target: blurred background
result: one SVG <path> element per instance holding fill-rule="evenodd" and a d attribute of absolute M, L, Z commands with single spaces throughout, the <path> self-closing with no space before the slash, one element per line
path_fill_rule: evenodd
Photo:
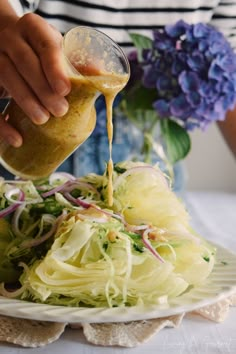
<path fill-rule="evenodd" d="M 199 131 L 193 132 L 191 133 L 192 149 L 185 161 L 185 167 L 187 175 L 187 190 L 215 190 L 236 193 L 236 160 L 225 143 L 217 126 L 218 125 L 211 125 L 205 132 Z"/>
<path fill-rule="evenodd" d="M 207 130 L 208 131 L 203 132 L 199 130 L 191 133 L 192 149 L 188 156 L 184 162 L 185 171 L 187 176 L 187 181 L 186 190 L 193 190 L 223 191 L 229 193 L 236 193 L 236 160 L 227 146 L 217 126 L 218 125 L 210 125 Z M 5 100 L 0 100 L 0 112 L 1 112 L 7 101 Z"/>

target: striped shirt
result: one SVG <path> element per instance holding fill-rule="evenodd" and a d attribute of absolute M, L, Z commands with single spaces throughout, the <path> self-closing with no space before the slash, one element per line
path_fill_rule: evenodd
<path fill-rule="evenodd" d="M 178 20 L 182 19 L 189 23 L 205 22 L 211 24 L 224 33 L 234 47 L 236 48 L 236 0 L 132 0 L 65 0 L 9 0 L 16 4 L 20 2 L 24 12 L 29 11 L 33 11 L 41 16 L 58 29 L 63 34 L 74 26 L 83 25 L 94 27 L 104 32 L 124 48 L 128 48 L 132 46 L 129 35 L 129 31 L 146 35 L 150 35 L 152 29 L 158 29 L 167 24 L 174 23 Z"/>

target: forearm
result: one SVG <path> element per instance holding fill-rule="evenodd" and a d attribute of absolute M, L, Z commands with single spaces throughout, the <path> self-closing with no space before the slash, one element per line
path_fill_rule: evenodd
<path fill-rule="evenodd" d="M 218 125 L 224 138 L 235 157 L 236 159 L 236 106 L 235 109 L 233 111 L 229 111 L 226 116 L 226 119 L 223 121 L 219 122 L 219 124 Z"/>
<path fill-rule="evenodd" d="M 15 22 L 19 19 L 19 17 L 16 13 L 11 5 L 8 1 L 9 0 L 0 0 L 0 31 L 6 27 L 8 25 Z"/>

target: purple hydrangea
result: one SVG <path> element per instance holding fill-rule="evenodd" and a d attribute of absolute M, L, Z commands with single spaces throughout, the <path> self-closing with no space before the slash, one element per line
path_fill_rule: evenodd
<path fill-rule="evenodd" d="M 166 26 L 163 30 L 155 30 L 153 33 L 153 44 L 151 49 L 143 51 L 143 58 L 142 69 L 136 58 L 138 57 L 133 58 L 132 65 L 138 64 L 135 74 L 136 78 L 142 76 L 143 85 L 147 88 L 156 89 L 156 99 L 153 106 L 161 118 L 176 118 L 186 129 L 190 130 L 196 127 L 205 128 L 210 122 L 218 120 L 223 120 L 227 111 L 234 108 L 236 101 L 236 55 L 228 42 L 222 34 L 214 28 L 206 24 L 200 23 L 193 25 L 188 24 L 181 20 L 175 24 Z"/>

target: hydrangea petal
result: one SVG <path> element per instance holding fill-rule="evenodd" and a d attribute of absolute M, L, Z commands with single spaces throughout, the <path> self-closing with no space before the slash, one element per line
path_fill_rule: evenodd
<path fill-rule="evenodd" d="M 236 72 L 236 57 L 233 53 L 229 53 L 231 54 L 226 56 L 221 55 L 217 56 L 215 60 L 214 60 L 217 65 L 226 71 L 225 69 L 227 68 L 227 72 L 228 71 Z"/>
<path fill-rule="evenodd" d="M 204 69 L 207 65 L 204 55 L 202 53 L 198 52 L 195 51 L 195 52 L 188 56 L 187 59 L 187 63 L 190 69 L 194 71 L 200 71 Z"/>
<path fill-rule="evenodd" d="M 201 98 L 200 94 L 196 91 L 191 91 L 193 92 L 189 92 L 186 96 L 186 99 L 191 106 L 192 107 L 196 107 L 201 104 Z"/>
<path fill-rule="evenodd" d="M 208 36 L 210 31 L 210 30 L 209 26 L 203 23 L 197 23 L 193 28 L 193 33 L 196 38 L 204 38 Z"/>
<path fill-rule="evenodd" d="M 171 90 L 172 86 L 172 82 L 171 77 L 170 77 L 166 75 L 161 75 L 157 78 L 156 85 L 157 89 L 162 91 L 166 91 Z"/>
<path fill-rule="evenodd" d="M 189 117 L 192 111 L 192 110 L 186 99 L 185 95 L 181 94 L 177 97 L 173 98 L 170 102 L 170 109 L 171 115 L 178 118 L 185 119 Z"/>
<path fill-rule="evenodd" d="M 223 75 L 224 75 L 224 70 L 219 66 L 215 60 L 213 60 L 211 64 L 208 72 L 208 76 L 210 79 L 214 79 L 218 81 L 220 81 L 221 80 Z"/>
<path fill-rule="evenodd" d="M 165 32 L 172 38 L 178 38 L 185 34 L 186 32 L 191 26 L 184 21 L 182 20 L 180 20 L 173 25 L 169 25 L 165 26 Z"/>
<path fill-rule="evenodd" d="M 173 60 L 171 64 L 171 73 L 174 75 L 172 76 L 177 76 L 183 71 L 186 69 L 186 57 L 187 57 L 185 53 L 179 52 L 181 53 L 177 53 L 177 55 L 173 57 Z"/>
<path fill-rule="evenodd" d="M 199 51 L 204 53 L 208 50 L 209 46 L 209 42 L 206 40 L 202 40 L 198 42 L 198 47 Z"/>
<path fill-rule="evenodd" d="M 183 91 L 183 92 L 187 93 L 193 90 L 198 90 L 200 84 L 200 80 L 199 77 L 196 72 L 188 71 L 184 71 L 179 75 L 178 80 L 179 84 Z"/>
<path fill-rule="evenodd" d="M 158 113 L 161 118 L 166 118 L 170 116 L 169 103 L 169 102 L 163 99 L 159 99 L 153 103 L 153 107 Z"/>

